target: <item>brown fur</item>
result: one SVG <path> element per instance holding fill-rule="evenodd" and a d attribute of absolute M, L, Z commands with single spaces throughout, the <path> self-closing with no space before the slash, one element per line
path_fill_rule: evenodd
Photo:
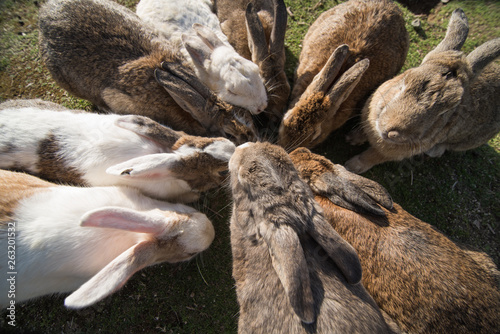
<path fill-rule="evenodd" d="M 61 149 L 58 144 L 59 142 L 53 135 L 49 135 L 46 139 L 41 141 L 38 148 L 37 154 L 39 158 L 36 168 L 39 171 L 36 173 L 40 178 L 51 181 L 56 182 L 66 183 L 74 185 L 80 185 L 85 184 L 82 173 L 80 173 L 74 168 L 64 165 L 64 161 L 60 156 Z"/>
<path fill-rule="evenodd" d="M 371 146 L 368 150 L 350 159 L 346 164 L 347 169 L 357 173 L 363 173 L 375 165 L 387 161 L 401 160 L 418 154 L 425 153 L 432 157 L 439 157 L 447 150 L 463 151 L 483 145 L 500 131 L 500 66 L 492 62 L 500 55 L 500 38 L 493 39 L 479 46 L 467 56 L 460 50 L 467 37 L 468 31 L 468 24 L 464 11 L 456 8 L 450 19 L 446 35 L 437 47 L 426 55 L 420 67 L 410 69 L 381 85 L 371 96 L 362 111 L 363 130 L 347 136 L 351 144 L 359 144 L 368 140 Z"/>
<path fill-rule="evenodd" d="M 362 283 L 378 304 L 399 326 L 402 330 L 412 333 L 496 333 L 500 328 L 500 292 L 497 282 L 499 272 L 489 257 L 484 253 L 467 250 L 457 245 L 430 225 L 411 215 L 395 203 L 392 210 L 383 209 L 385 216 L 364 215 L 339 207 L 326 198 L 327 193 L 321 195 L 314 191 L 316 200 L 323 209 L 325 217 L 338 233 L 356 249 L 361 261 L 363 272 Z M 333 172 L 330 163 L 327 159 L 317 155 L 315 160 L 305 159 L 303 155 L 293 154 L 291 157 L 301 176 L 315 189 L 314 180 L 321 174 Z M 366 179 L 366 187 L 370 188 L 372 181 Z M 342 187 L 342 184 L 332 185 L 334 189 Z"/>
<path fill-rule="evenodd" d="M 266 143 L 255 143 L 243 148 L 237 148 L 230 161 L 231 184 L 234 203 L 230 227 L 233 259 L 233 273 L 240 310 L 238 333 L 385 333 L 390 331 L 376 305 L 361 284 L 355 284 L 360 277 L 357 256 L 349 244 L 337 235 L 326 222 L 308 186 L 301 181 L 289 157 L 282 148 Z"/>
<path fill-rule="evenodd" d="M 55 186 L 55 185 L 32 176 L 22 173 L 0 170 L 0 226 L 5 226 L 7 222 L 11 221 L 16 208 L 20 201 L 31 196 L 40 191 L 47 191 L 47 188 Z"/>
<path fill-rule="evenodd" d="M 290 107 L 294 106 L 314 78 L 321 70 L 334 50 L 341 45 L 346 43 L 349 47 L 350 53 L 339 74 L 340 75 L 362 59 L 370 59 L 370 65 L 352 93 L 342 104 L 332 119 L 321 123 L 323 136 L 305 146 L 312 147 L 324 140 L 334 130 L 338 128 L 359 111 L 371 92 L 382 83 L 398 73 L 405 60 L 409 45 L 409 38 L 405 27 L 405 23 L 401 10 L 390 0 L 351 0 L 340 4 L 321 14 L 309 29 L 304 39 L 294 86 L 291 96 Z"/>

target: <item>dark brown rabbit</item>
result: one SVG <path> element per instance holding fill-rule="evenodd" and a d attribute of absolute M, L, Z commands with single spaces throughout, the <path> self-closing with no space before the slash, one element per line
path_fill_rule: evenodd
<path fill-rule="evenodd" d="M 194 135 L 223 136 L 229 137 L 238 143 L 257 139 L 251 116 L 243 108 L 230 105 L 222 101 L 199 80 L 191 69 L 182 68 L 180 56 L 177 48 L 160 39 L 154 29 L 126 8 L 112 1 L 104 0 L 50 0 L 41 8 L 39 19 L 41 55 L 47 67 L 58 84 L 74 95 L 89 100 L 103 110 L 121 114 L 135 114 L 149 117 L 165 125 Z"/>
<path fill-rule="evenodd" d="M 299 146 L 314 147 L 326 139 L 330 133 L 341 126 L 351 117 L 359 113 L 366 98 L 382 83 L 397 74 L 403 66 L 409 46 L 409 39 L 402 12 L 395 3 L 389 0 L 351 0 L 339 4 L 320 15 L 310 27 L 304 39 L 295 81 L 291 95 L 291 102 L 280 129 L 279 141 L 280 145 L 294 148 Z M 360 77 L 355 89 L 346 96 L 331 102 L 329 94 L 332 85 L 314 85 L 322 71 L 328 71 L 325 64 L 329 64 L 332 55 L 337 48 L 345 44 L 349 49 L 339 71 L 332 75 L 337 76 L 329 79 L 330 84 L 362 60 L 369 60 L 369 66 Z M 294 138 L 293 144 L 288 142 Z"/>
<path fill-rule="evenodd" d="M 264 81 L 268 96 L 268 106 L 260 121 L 262 125 L 270 127 L 278 125 L 285 111 L 290 92 L 290 86 L 284 70 L 286 58 L 284 45 L 287 22 L 286 6 L 283 0 L 257 0 L 253 1 L 247 0 L 215 0 L 216 13 L 220 20 L 222 29 L 231 44 L 240 55 L 251 60 L 259 66 L 260 74 Z M 274 124 L 268 124 L 266 120 L 270 121 Z"/>
<path fill-rule="evenodd" d="M 325 158 L 315 154 L 304 148 L 300 148 L 289 154 L 301 176 L 311 187 L 317 201 L 323 209 L 325 217 L 338 233 L 354 247 L 359 255 L 363 271 L 362 283 L 378 304 L 399 326 L 403 331 L 411 333 L 497 333 L 500 329 L 500 292 L 498 286 L 500 274 L 492 261 L 485 253 L 466 250 L 460 247 L 430 225 L 411 215 L 396 204 L 393 205 L 385 190 L 375 182 L 349 172 L 340 165 L 335 165 Z M 334 202 L 339 193 L 349 191 L 345 184 L 352 183 L 351 197 L 368 194 L 372 199 L 384 204 L 380 208 L 385 215 L 361 214 L 337 206 Z M 343 179 L 343 184 L 339 181 L 333 183 L 328 181 Z"/>
<path fill-rule="evenodd" d="M 229 163 L 234 204 L 230 227 L 233 258 L 233 273 L 240 310 L 238 333 L 384 333 L 390 331 L 374 301 L 359 282 L 361 275 L 359 260 L 354 249 L 337 234 L 326 221 L 308 186 L 300 179 L 288 155 L 281 147 L 266 143 L 247 143 L 237 148 Z"/>

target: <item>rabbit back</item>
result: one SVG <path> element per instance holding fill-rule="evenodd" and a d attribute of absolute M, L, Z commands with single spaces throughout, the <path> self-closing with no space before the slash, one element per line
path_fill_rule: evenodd
<path fill-rule="evenodd" d="M 324 197 L 315 196 L 324 210 L 325 216 L 339 234 L 354 246 L 359 254 L 363 269 L 363 284 L 381 308 L 405 331 L 413 333 L 431 333 L 458 332 L 491 333 L 500 328 L 500 293 L 497 280 L 498 272 L 491 260 L 485 254 L 477 260 L 430 225 L 411 215 L 395 203 L 393 210 L 384 209 L 386 217 L 378 217 L 357 214 L 334 205 Z"/>

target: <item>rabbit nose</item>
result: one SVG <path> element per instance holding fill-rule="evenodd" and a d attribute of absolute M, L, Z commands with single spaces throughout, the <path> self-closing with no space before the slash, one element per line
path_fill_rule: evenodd
<path fill-rule="evenodd" d="M 392 142 L 399 143 L 405 142 L 407 139 L 400 131 L 396 130 L 390 130 L 384 133 L 384 139 L 385 139 Z"/>

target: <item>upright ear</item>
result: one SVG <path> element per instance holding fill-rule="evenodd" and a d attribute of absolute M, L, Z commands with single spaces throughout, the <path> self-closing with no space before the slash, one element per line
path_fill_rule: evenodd
<path fill-rule="evenodd" d="M 297 234 L 290 226 L 286 225 L 275 226 L 270 224 L 259 223 L 259 231 L 268 246 L 274 269 L 278 276 L 291 304 L 292 308 L 304 323 L 313 323 L 315 319 L 314 302 L 310 282 L 308 266 Z"/>
<path fill-rule="evenodd" d="M 484 43 L 478 47 L 467 56 L 467 60 L 471 66 L 472 70 L 475 75 L 479 74 L 486 66 L 500 56 L 500 38 L 496 38 Z"/>
<path fill-rule="evenodd" d="M 362 270 L 359 258 L 354 248 L 337 233 L 330 224 L 326 221 L 322 215 L 315 215 L 312 224 L 307 231 L 312 238 L 321 246 L 342 272 L 348 283 L 353 284 L 359 283 L 362 277 Z"/>
<path fill-rule="evenodd" d="M 247 5 L 245 13 L 248 43 L 248 44 L 252 57 L 252 61 L 257 64 L 258 64 L 268 57 L 269 54 L 264 29 L 260 20 L 253 6 L 252 1 Z"/>
<path fill-rule="evenodd" d="M 332 107 L 330 107 L 330 110 L 337 110 L 340 106 L 348 97 L 353 90 L 359 82 L 369 66 L 369 59 L 363 59 L 355 64 L 340 76 L 340 77 L 334 84 L 327 94 L 328 98 L 332 103 Z"/>
<path fill-rule="evenodd" d="M 69 308 L 78 309 L 87 307 L 101 300 L 121 288 L 133 274 L 147 266 L 154 264 L 155 252 L 155 246 L 154 242 L 149 241 L 145 241 L 133 246 L 121 254 L 102 269 L 93 277 L 65 299 L 65 306 Z"/>
<path fill-rule="evenodd" d="M 109 167 L 105 170 L 107 174 L 128 178 L 149 180 L 171 178 L 175 178 L 176 174 L 172 170 L 178 167 L 182 162 L 180 156 L 174 153 L 159 153 L 157 154 L 151 154 L 138 157 L 129 160 Z"/>
<path fill-rule="evenodd" d="M 271 54 L 280 54 L 284 49 L 284 45 L 287 23 L 287 15 L 286 6 L 283 0 L 273 0 L 274 8 L 274 24 L 271 33 L 269 50 Z"/>
<path fill-rule="evenodd" d="M 308 86 L 304 95 L 311 95 L 315 93 L 320 92 L 326 93 L 331 86 L 333 81 L 337 76 L 343 64 L 349 53 L 349 47 L 344 44 L 336 48 L 329 58 L 326 63 L 318 74 L 314 78 L 310 85 Z"/>
<path fill-rule="evenodd" d="M 422 62 L 423 63 L 428 59 L 429 55 L 439 52 L 450 50 L 454 50 L 459 51 L 465 42 L 468 34 L 469 28 L 468 22 L 465 14 L 462 9 L 458 8 L 459 9 L 454 10 L 450 19 L 448 26 L 447 31 L 443 40 L 431 51 L 425 56 Z"/>
<path fill-rule="evenodd" d="M 155 69 L 154 75 L 159 84 L 163 86 L 172 97 L 178 105 L 191 115 L 195 119 L 202 124 L 205 128 L 210 129 L 212 125 L 212 121 L 209 115 L 205 111 L 205 107 L 207 101 L 202 92 L 200 92 L 193 86 L 191 81 L 186 81 L 181 77 L 182 72 L 178 77 L 175 72 L 168 70 Z M 162 67 L 169 66 L 162 62 Z"/>
<path fill-rule="evenodd" d="M 169 216 L 159 210 L 141 211 L 126 208 L 109 206 L 111 207 L 104 207 L 86 212 L 81 218 L 80 225 L 83 227 L 93 227 L 117 229 L 140 233 L 149 233 L 157 236 L 162 235 L 177 234 L 175 227 L 180 219 L 179 215 L 171 211 Z"/>
<path fill-rule="evenodd" d="M 159 144 L 164 149 L 170 149 L 184 133 L 182 132 L 176 131 L 146 117 L 137 115 L 129 115 L 125 116 L 121 116 L 114 122 L 117 126 L 133 132 L 140 136 Z"/>

